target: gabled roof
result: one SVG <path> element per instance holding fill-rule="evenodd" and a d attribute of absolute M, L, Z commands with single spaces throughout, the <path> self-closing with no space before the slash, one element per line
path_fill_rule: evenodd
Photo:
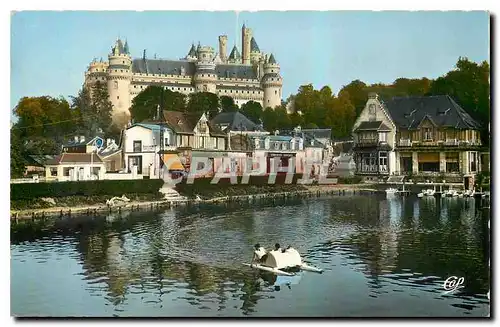
<path fill-rule="evenodd" d="M 77 164 L 75 163 L 84 164 L 88 164 L 92 163 L 97 164 L 103 163 L 103 162 L 98 155 L 89 153 L 63 153 L 46 162 L 46 165 L 72 164 Z"/>
<path fill-rule="evenodd" d="M 364 121 L 354 130 L 357 131 L 391 131 L 391 130 L 386 124 L 381 121 Z"/>
<path fill-rule="evenodd" d="M 263 131 L 263 128 L 262 128 L 253 122 L 240 112 L 236 111 L 237 112 L 226 112 L 220 113 L 211 120 L 211 123 L 216 126 L 225 125 L 229 125 L 223 131 Z"/>
<path fill-rule="evenodd" d="M 254 37 L 251 38 L 251 42 L 250 49 L 251 47 L 251 52 L 260 52 L 260 50 Z"/>
<path fill-rule="evenodd" d="M 461 129 L 479 129 L 480 125 L 461 107 L 448 95 L 440 95 L 436 96 L 425 96 L 403 97 L 397 97 L 382 103 L 387 109 L 392 119 L 398 128 L 411 129 L 416 129 L 425 117 L 429 117 L 438 127 L 447 127 Z"/>
<path fill-rule="evenodd" d="M 194 130 L 196 126 L 202 117 L 203 113 L 185 113 L 177 111 L 164 111 L 165 122 L 175 133 L 180 134 L 194 134 Z M 210 135 L 215 136 L 226 136 L 221 130 L 209 122 L 207 122 L 208 124 Z"/>

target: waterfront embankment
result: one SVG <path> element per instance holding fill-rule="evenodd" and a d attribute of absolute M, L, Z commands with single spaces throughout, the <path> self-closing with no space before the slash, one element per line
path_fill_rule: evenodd
<path fill-rule="evenodd" d="M 110 198 L 104 196 L 89 198 L 67 197 L 52 199 L 55 204 L 51 206 L 45 201 L 50 199 L 37 200 L 37 204 L 44 203 L 43 207 L 32 207 L 15 210 L 11 210 L 11 220 L 25 219 L 32 220 L 53 217 L 64 217 L 78 215 L 92 215 L 112 213 L 120 213 L 126 211 L 151 210 L 187 205 L 193 205 L 205 203 L 251 202 L 280 198 L 303 198 L 326 195 L 343 195 L 355 193 L 375 193 L 380 191 L 365 184 L 306 185 L 300 184 L 285 184 L 283 185 L 262 185 L 258 186 L 252 185 L 239 185 L 218 187 L 218 192 L 208 189 L 204 191 L 198 190 L 196 194 L 187 194 L 180 190 L 181 197 L 176 200 L 163 199 L 155 195 L 143 196 L 123 194 L 132 201 L 126 202 L 120 202 L 112 206 L 106 204 L 106 200 Z"/>

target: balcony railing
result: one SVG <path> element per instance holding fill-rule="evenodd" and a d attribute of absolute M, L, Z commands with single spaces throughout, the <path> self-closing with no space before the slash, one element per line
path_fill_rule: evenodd
<path fill-rule="evenodd" d="M 407 139 L 400 139 L 397 143 L 399 147 L 428 146 L 477 146 L 481 145 L 480 140 L 460 140 L 456 139 L 436 140 L 414 140 L 414 141 Z"/>
<path fill-rule="evenodd" d="M 383 144 L 387 144 L 387 142 L 385 141 L 381 141 L 377 138 L 373 139 L 360 139 L 356 142 L 356 146 L 361 147 L 365 147 L 378 146 Z"/>
<path fill-rule="evenodd" d="M 449 146 L 457 146 L 459 145 L 459 141 L 456 139 L 446 139 L 444 143 L 444 145 Z"/>
<path fill-rule="evenodd" d="M 398 145 L 404 147 L 408 147 L 412 146 L 412 144 L 411 140 L 407 139 L 400 139 Z"/>

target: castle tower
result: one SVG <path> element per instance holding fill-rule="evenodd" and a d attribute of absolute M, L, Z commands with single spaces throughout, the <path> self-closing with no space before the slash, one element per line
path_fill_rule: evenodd
<path fill-rule="evenodd" d="M 280 74 L 280 67 L 277 63 L 273 55 L 271 54 L 268 60 L 263 64 L 264 75 L 261 81 L 262 87 L 264 90 L 264 100 L 263 107 L 265 108 L 270 107 L 274 109 L 277 106 L 281 105 L 282 90 L 283 80 Z"/>
<path fill-rule="evenodd" d="M 108 62 L 104 62 L 101 57 L 101 60 L 94 59 L 90 64 L 85 74 L 85 78 L 84 87 L 88 89 L 92 98 L 92 91 L 93 87 L 97 82 L 101 83 L 107 87 L 107 76 Z"/>
<path fill-rule="evenodd" d="M 227 59 L 227 42 L 228 38 L 227 35 L 223 35 L 219 36 L 219 54 L 220 58 L 223 63 L 226 63 Z"/>
<path fill-rule="evenodd" d="M 207 92 L 216 93 L 216 86 L 217 76 L 215 71 L 216 65 L 214 62 L 215 57 L 213 48 L 207 46 L 203 47 L 199 46 L 198 49 L 198 60 L 196 63 L 196 72 L 194 76 L 194 81 L 196 92 Z"/>
<path fill-rule="evenodd" d="M 130 86 L 132 77 L 132 73 L 131 69 L 132 59 L 129 52 L 127 42 L 123 45 L 122 41 L 118 38 L 108 57 L 109 64 L 107 68 L 107 83 L 110 102 L 112 103 L 112 120 L 115 125 L 119 127 L 125 126 L 130 121 L 130 114 L 129 109 L 131 105 L 130 94 Z"/>
<path fill-rule="evenodd" d="M 245 64 L 250 64 L 250 60 L 251 46 L 252 33 L 251 29 L 247 28 L 246 28 L 245 24 L 243 24 L 242 31 L 242 63 Z"/>

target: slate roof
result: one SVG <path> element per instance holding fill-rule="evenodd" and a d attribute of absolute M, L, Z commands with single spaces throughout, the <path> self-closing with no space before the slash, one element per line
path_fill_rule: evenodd
<path fill-rule="evenodd" d="M 194 134 L 194 129 L 201 118 L 202 113 L 185 113 L 177 111 L 164 111 L 164 114 L 166 125 L 170 127 L 175 133 L 182 134 Z M 226 136 L 221 130 L 209 122 L 208 123 L 210 135 L 215 136 Z"/>
<path fill-rule="evenodd" d="M 276 62 L 275 58 L 273 54 L 271 54 L 268 60 L 268 63 L 272 64 L 276 64 Z"/>
<path fill-rule="evenodd" d="M 260 50 L 258 46 L 254 37 L 252 37 L 251 40 L 251 52 L 260 52 Z"/>
<path fill-rule="evenodd" d="M 321 129 L 317 128 L 319 129 L 301 129 L 301 132 L 311 135 L 318 139 L 321 138 L 331 139 L 331 129 Z"/>
<path fill-rule="evenodd" d="M 185 71 L 185 75 L 194 75 L 196 70 L 195 63 L 193 62 L 181 60 L 175 60 L 153 59 L 139 59 L 134 59 L 132 63 L 132 73 L 156 74 L 181 75 L 181 67 L 183 67 Z"/>
<path fill-rule="evenodd" d="M 113 53 L 117 47 L 118 49 L 119 54 L 124 54 L 128 53 L 126 52 L 123 44 L 120 38 L 116 42 L 114 47 L 113 48 Z M 127 45 L 127 51 L 128 49 L 128 43 Z"/>
<path fill-rule="evenodd" d="M 263 128 L 262 128 L 253 122 L 240 112 L 223 112 L 214 117 L 211 121 L 212 124 L 217 126 L 224 125 L 230 125 L 223 131 L 229 131 L 227 130 L 236 131 L 263 131 Z"/>
<path fill-rule="evenodd" d="M 357 127 L 355 131 L 391 131 L 391 130 L 386 124 L 381 121 L 364 121 Z"/>
<path fill-rule="evenodd" d="M 181 75 L 181 67 L 183 67 L 185 71 L 185 75 L 191 76 L 195 74 L 196 70 L 195 62 L 184 60 L 145 59 L 134 59 L 132 62 L 132 71 L 135 75 L 139 73 L 146 74 L 156 74 Z M 228 64 L 216 65 L 216 72 L 219 77 L 247 79 L 257 79 L 257 74 L 253 67 L 248 65 Z M 172 86 L 178 86 L 177 84 Z"/>
<path fill-rule="evenodd" d="M 194 43 L 193 43 L 188 53 L 188 56 L 195 57 L 197 56 L 196 49 L 194 45 Z"/>
<path fill-rule="evenodd" d="M 128 41 L 126 40 L 124 45 L 124 49 L 123 49 L 126 54 L 130 54 L 129 50 Z"/>
<path fill-rule="evenodd" d="M 224 64 L 216 66 L 216 72 L 219 77 L 229 78 L 252 79 L 257 79 L 257 74 L 253 67 L 249 65 L 231 65 Z"/>
<path fill-rule="evenodd" d="M 281 129 L 280 134 L 285 135 L 302 137 L 304 141 L 304 147 L 318 147 L 322 148 L 326 147 L 326 145 L 311 133 L 305 132 L 303 131 L 305 130 L 297 131 L 297 132 L 293 130 L 282 130 Z M 329 128 L 328 131 L 330 131 Z"/>
<path fill-rule="evenodd" d="M 448 95 L 440 95 L 436 96 L 397 97 L 383 103 L 394 122 L 399 128 L 410 129 L 414 129 L 418 127 L 424 118 L 428 117 L 435 124 L 440 127 L 449 127 L 459 129 L 477 129 L 481 127 L 473 118 Z"/>
<path fill-rule="evenodd" d="M 231 52 L 229 57 L 227 58 L 230 60 L 241 59 L 241 56 L 235 44 Z"/>
<path fill-rule="evenodd" d="M 63 153 L 46 162 L 46 165 L 70 164 L 77 163 L 84 163 L 88 164 L 92 162 L 97 164 L 103 162 L 98 155 L 93 155 L 90 153 Z"/>

